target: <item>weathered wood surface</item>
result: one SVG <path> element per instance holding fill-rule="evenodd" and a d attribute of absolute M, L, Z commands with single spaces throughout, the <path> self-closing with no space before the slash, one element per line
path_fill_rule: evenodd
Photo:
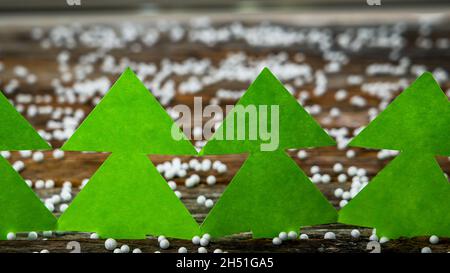
<path fill-rule="evenodd" d="M 280 246 L 273 246 L 271 240 L 252 240 L 247 233 L 215 241 L 208 247 L 209 252 L 217 248 L 232 252 L 367 252 L 366 248 L 371 229 L 361 229 L 361 239 L 351 239 L 350 232 L 354 227 L 337 224 L 305 228 L 301 231 L 308 234 L 311 239 L 285 242 Z M 36 41 L 30 39 L 30 26 L 13 27 L 0 25 L 0 59 L 7 68 L 0 75 L 0 89 L 14 76 L 11 68 L 17 65 L 23 65 L 38 76 L 39 81 L 33 85 L 21 85 L 15 93 L 48 94 L 54 96 L 50 82 L 57 73 L 56 55 L 63 50 L 54 48 L 43 50 Z M 351 65 L 347 65 L 338 73 L 327 75 L 328 81 L 327 94 L 319 98 L 311 97 L 310 104 L 317 103 L 323 108 L 322 113 L 315 117 L 325 128 L 333 128 L 346 127 L 352 130 L 369 122 L 365 109 L 356 108 L 346 101 L 337 103 L 333 98 L 335 92 L 342 87 L 348 90 L 349 96 L 357 94 L 367 98 L 368 107 L 377 105 L 378 101 L 362 92 L 358 86 L 348 86 L 345 81 L 345 77 L 351 74 L 364 74 L 365 67 L 370 63 L 388 61 L 387 50 L 367 49 L 354 55 L 349 53 Z M 132 53 L 125 50 L 115 50 L 111 53 L 115 56 L 126 56 L 134 60 L 158 63 L 164 58 L 175 60 L 182 60 L 192 57 L 209 59 L 213 64 L 217 64 L 229 53 L 243 51 L 247 54 L 256 58 L 279 52 L 286 52 L 292 59 L 299 50 L 297 47 L 277 47 L 265 48 L 251 47 L 242 41 L 233 41 L 213 47 L 183 41 L 175 44 L 164 38 L 151 48 L 138 53 Z M 59 187 L 65 181 L 72 181 L 75 189 L 84 178 L 89 178 L 106 158 L 107 154 L 67 152 L 63 160 L 54 159 L 50 152 L 45 152 L 45 161 L 38 163 L 26 158 L 20 158 L 17 152 L 13 152 L 9 161 L 13 162 L 19 159 L 25 162 L 26 167 L 20 174 L 25 178 L 34 180 L 41 179 L 53 179 Z M 340 184 L 332 170 L 333 163 L 340 162 L 347 168 L 352 165 L 366 169 L 370 179 L 388 163 L 389 159 L 380 161 L 376 157 L 376 151 L 356 149 L 356 156 L 350 159 L 345 156 L 346 149 L 342 151 L 334 147 L 308 150 L 308 159 L 300 160 L 295 155 L 295 151 L 289 152 L 308 175 L 311 166 L 319 165 L 323 173 L 330 174 L 332 178 L 329 184 L 316 184 L 334 206 L 338 207 L 339 200 L 332 193 L 339 187 L 349 190 L 351 182 Z M 216 201 L 245 159 L 245 155 L 205 156 L 213 160 L 220 160 L 228 165 L 228 172 L 223 175 L 217 174 L 217 185 L 213 187 L 206 186 L 204 182 L 208 173 L 200 173 L 202 184 L 194 189 L 187 189 L 182 186 L 185 179 L 175 179 L 183 195 L 183 201 L 200 223 L 209 210 L 196 204 L 196 197 L 201 194 Z M 56 236 L 47 240 L 39 239 L 35 241 L 24 240 L 19 236 L 18 241 L 0 241 L 0 252 L 31 252 L 46 249 L 52 252 L 68 252 L 66 245 L 71 241 L 81 242 L 81 252 L 106 252 L 103 245 L 104 241 L 88 239 L 88 234 L 68 234 Z M 450 72 L 450 51 L 441 49 L 426 50 L 413 47 L 418 27 L 410 26 L 405 36 L 408 46 L 401 52 L 414 63 L 425 64 L 431 69 L 439 66 Z M 430 245 L 427 238 L 391 240 L 381 246 L 381 252 L 420 252 L 421 248 Z M 218 87 L 237 90 L 246 88 L 248 83 L 221 82 L 214 86 L 207 86 L 200 94 L 206 102 L 213 97 Z M 315 69 L 321 69 L 325 64 L 316 48 L 300 48 L 310 66 Z M 137 247 L 146 252 L 160 251 L 155 239 L 129 241 L 119 240 L 133 248 Z M 175 252 L 178 247 L 185 246 L 190 252 L 197 250 L 190 241 L 170 240 L 172 246 L 166 252 Z M 450 24 L 442 23 L 434 28 L 433 37 L 450 37 Z M 44 129 L 49 116 L 27 117 L 37 129 Z M 433 252 L 450 252 L 450 241 L 442 238 L 440 244 L 431 246 Z M 326 113 L 337 105 L 343 113 L 337 118 L 326 123 Z M 171 105 L 182 103 L 192 105 L 193 101 L 191 96 L 177 94 Z M 76 48 L 71 50 L 71 62 L 90 50 L 86 48 Z M 364 81 L 397 80 L 394 76 L 366 76 Z M 60 192 L 59 188 L 37 191 L 42 198 Z M 440 157 L 439 161 L 444 171 L 450 173 L 450 162 L 446 157 Z M 174 157 L 150 155 L 155 165 Z M 74 104 L 70 107 L 83 109 L 88 113 L 93 107 L 89 104 Z M 323 240 L 326 231 L 336 232 L 337 240 Z M 312 92 L 314 85 L 308 84 L 300 88 Z M 60 147 L 62 142 L 52 141 L 53 148 Z M 175 82 L 184 81 L 187 77 L 174 77 Z M 444 90 L 450 88 L 450 81 L 442 84 Z M 345 27 L 330 25 L 330 30 L 336 30 Z M 283 22 L 287 25 L 289 17 L 284 15 Z M 53 106 L 69 106 L 63 104 L 58 104 L 53 100 Z M 185 163 L 190 157 L 180 157 Z M 94 71 L 93 77 L 100 75 L 98 71 Z M 407 74 L 406 78 L 412 81 L 412 76 Z"/>
<path fill-rule="evenodd" d="M 331 253 L 368 252 L 373 251 L 373 247 L 368 247 L 369 237 L 372 233 L 371 229 L 359 228 L 362 237 L 356 239 L 351 237 L 350 233 L 355 227 L 339 224 L 311 227 L 304 227 L 301 232 L 309 235 L 309 240 L 285 241 L 281 246 L 274 246 L 271 239 L 252 239 L 249 233 L 241 234 L 212 241 L 207 248 L 210 253 L 218 248 L 231 253 L 235 252 L 264 253 L 277 252 L 308 253 L 312 252 L 321 253 Z M 97 240 L 89 239 L 89 233 L 69 233 L 62 235 L 53 235 L 50 239 L 39 236 L 38 240 L 31 241 L 26 239 L 26 234 L 20 234 L 16 241 L 0 241 L 0 252 L 38 252 L 44 249 L 54 252 L 72 252 L 71 248 L 67 248 L 68 243 L 74 241 L 80 243 L 81 252 L 110 252 L 104 248 L 104 240 Z M 197 194 L 203 194 L 216 201 L 225 187 L 224 185 L 214 185 L 215 193 L 211 193 L 211 187 L 206 185 L 200 185 L 195 192 L 182 186 L 177 187 L 184 194 L 182 199 L 199 224 L 207 214 L 207 209 L 196 204 Z M 179 247 L 186 247 L 189 252 L 197 252 L 198 246 L 193 245 L 190 241 L 170 239 L 170 248 L 166 250 L 160 249 L 156 238 L 149 238 L 145 240 L 118 240 L 119 246 L 123 244 L 129 245 L 131 249 L 138 248 L 145 252 L 152 253 L 159 250 L 164 253 L 177 252 Z M 418 253 L 424 247 L 430 245 L 427 238 L 416 238 L 412 239 L 401 239 L 388 241 L 380 246 L 382 252 L 401 252 Z M 441 239 L 439 244 L 431 246 L 434 253 L 450 251 L 450 239 Z M 51 190 L 38 190 L 38 194 L 43 198 L 59 192 L 59 187 Z M 324 234 L 329 231 L 336 233 L 336 240 L 327 240 L 323 239 Z M 326 188 L 323 184 L 318 187 L 325 192 Z M 74 189 L 74 194 L 78 191 Z"/>

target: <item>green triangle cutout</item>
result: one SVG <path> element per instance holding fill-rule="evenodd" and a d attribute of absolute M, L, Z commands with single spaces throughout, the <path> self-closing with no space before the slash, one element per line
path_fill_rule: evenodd
<path fill-rule="evenodd" d="M 25 150 L 40 150 L 51 149 L 50 145 L 44 140 L 40 136 L 22 115 L 20 115 L 14 107 L 4 95 L 0 92 L 0 151 Z"/>
<path fill-rule="evenodd" d="M 7 160 L 0 156 L 0 206 L 1 210 L 0 217 L 0 240 L 6 239 L 7 233 L 12 232 L 48 231 L 55 229 L 56 219 L 53 215 L 29 187 L 16 171 L 12 168 Z"/>
<path fill-rule="evenodd" d="M 69 140 L 63 145 L 62 149 L 70 151 L 85 151 L 141 153 L 148 154 L 176 154 L 197 155 L 196 150 L 177 126 L 174 134 L 172 131 L 173 121 L 156 99 L 128 67 L 107 94 L 84 121 Z"/>
<path fill-rule="evenodd" d="M 337 212 L 328 201 L 291 158 L 282 151 L 257 153 L 250 155 L 206 218 L 201 228 L 203 233 L 210 233 L 214 238 L 243 232 L 252 231 L 254 238 L 272 238 L 276 236 L 282 231 L 298 231 L 300 227 L 319 224 L 334 223 L 337 219 Z"/>
<path fill-rule="evenodd" d="M 450 155 L 450 105 L 447 97 L 433 78 L 431 73 L 426 72 L 421 76 L 409 87 L 405 90 L 356 137 L 350 142 L 349 146 L 354 146 L 378 149 L 386 149 L 408 151 L 429 152 L 435 155 Z"/>
<path fill-rule="evenodd" d="M 199 234 L 199 227 L 186 208 L 173 192 L 146 155 L 142 154 L 128 154 L 112 153 L 92 177 L 89 182 L 76 197 L 68 208 L 61 216 L 58 221 L 58 230 L 71 231 L 96 232 L 103 238 L 111 237 L 118 239 L 144 239 L 148 235 L 162 235 L 175 238 L 190 239 L 194 236 Z"/>
<path fill-rule="evenodd" d="M 298 148 L 328 146 L 335 145 L 335 142 L 320 126 L 302 107 L 294 97 L 290 94 L 279 80 L 271 73 L 269 69 L 265 68 L 263 70 L 230 112 L 222 124 L 207 143 L 200 153 L 200 155 L 217 154 L 236 154 L 240 153 L 261 151 L 261 144 L 275 144 L 274 137 L 269 140 L 265 141 L 258 137 L 257 139 L 249 137 L 251 130 L 255 131 L 249 125 L 248 119 L 239 114 L 239 110 L 248 107 L 255 107 L 257 113 L 254 117 L 261 115 L 264 106 L 278 106 L 279 118 L 273 120 L 278 122 L 279 130 L 275 130 L 272 121 L 271 108 L 267 108 L 268 115 L 267 128 L 271 129 L 276 135 L 278 144 L 277 146 L 273 145 L 274 149 L 265 151 L 282 150 L 293 148 Z M 237 136 L 239 129 L 236 129 L 239 121 L 245 121 L 245 137 L 240 140 Z M 234 137 L 228 139 L 227 135 L 228 127 L 235 128 Z M 261 124 L 258 120 L 257 131 L 261 129 Z"/>
<path fill-rule="evenodd" d="M 386 167 L 353 199 L 339 212 L 339 222 L 347 224 L 376 228 L 378 237 L 384 236 L 393 239 L 400 237 L 429 236 L 433 235 L 450 237 L 450 185 L 432 154 L 418 154 L 414 152 L 402 152 Z"/>

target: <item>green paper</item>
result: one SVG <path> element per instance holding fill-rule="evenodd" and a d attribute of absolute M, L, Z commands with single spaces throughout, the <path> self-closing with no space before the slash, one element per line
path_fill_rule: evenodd
<path fill-rule="evenodd" d="M 433 235 L 445 237 L 450 237 L 450 185 L 432 154 L 418 154 L 414 152 L 402 152 L 386 167 L 352 200 L 339 212 L 339 222 L 347 224 L 376 228 L 376 232 L 379 237 L 383 236 L 393 239 L 400 237 L 429 236 Z"/>
<path fill-rule="evenodd" d="M 20 115 L 14 107 L 4 95 L 0 91 L 0 150 L 4 151 L 21 150 L 30 150 L 49 149 L 51 148 L 48 143 L 39 136 L 39 135 L 27 121 L 24 117 Z"/>
<path fill-rule="evenodd" d="M 112 153 L 93 176 L 88 183 L 76 197 L 68 208 L 61 216 L 58 222 L 58 230 L 67 231 L 97 232 L 103 239 L 109 237 L 119 239 L 144 239 L 148 235 L 162 235 L 175 238 L 190 239 L 194 236 L 199 234 L 199 227 L 186 208 L 173 192 L 146 155 L 140 154 L 130 154 Z"/>
<path fill-rule="evenodd" d="M 279 146 L 275 149 L 282 150 L 293 148 L 304 148 L 309 147 L 332 146 L 336 143 L 305 110 L 301 106 L 297 100 L 290 94 L 279 80 L 271 73 L 269 69 L 265 68 L 263 70 L 230 112 L 222 124 L 207 143 L 200 153 L 200 155 L 218 154 L 235 154 L 249 152 L 257 152 L 261 150 L 261 144 L 270 142 L 259 139 L 255 140 L 250 140 L 247 134 L 245 139 L 240 140 L 236 137 L 237 131 L 235 131 L 233 140 L 226 140 L 224 136 L 222 141 L 217 138 L 226 135 L 227 123 L 234 122 L 235 129 L 240 118 L 236 113 L 237 106 L 255 106 L 259 117 L 261 110 L 260 106 L 274 105 L 279 107 Z M 250 132 L 249 123 L 245 121 L 245 132 Z M 272 122 L 270 117 L 267 121 L 268 128 L 272 128 Z M 260 122 L 258 122 L 258 131 L 261 125 Z"/>
<path fill-rule="evenodd" d="M 333 223 L 337 221 L 337 212 L 305 174 L 289 156 L 283 151 L 251 154 L 226 189 L 222 196 L 207 216 L 201 228 L 203 233 L 209 233 L 213 238 L 243 232 L 252 231 L 254 238 L 274 238 L 282 231 L 298 231 L 300 227 L 320 224 Z"/>
<path fill-rule="evenodd" d="M 125 152 L 129 153 L 158 154 L 166 155 L 175 154 L 197 155 L 196 150 L 183 134 L 180 129 L 176 127 L 177 136 L 182 140 L 176 140 L 172 135 L 172 129 L 173 121 L 156 99 L 128 67 L 110 90 L 80 126 L 69 140 L 63 145 L 62 150 L 71 151 Z"/>
<path fill-rule="evenodd" d="M 7 160 L 0 156 L 0 206 L 1 210 L 0 215 L 0 240 L 6 239 L 7 233 L 12 232 L 16 233 L 20 232 L 41 231 L 54 230 L 56 222 L 56 218 L 52 214 L 39 199 L 31 189 L 27 186 L 25 182 L 16 171 L 12 168 Z"/>
<path fill-rule="evenodd" d="M 339 222 L 350 224 L 377 228 L 377 235 L 391 238 L 433 235 L 450 237 L 450 186 L 434 157 L 436 155 L 450 155 L 450 106 L 447 98 L 429 73 L 425 73 L 400 95 L 349 144 L 353 146 L 361 146 L 371 148 L 381 148 L 401 150 L 400 154 L 371 181 L 364 189 L 339 212 Z"/>
<path fill-rule="evenodd" d="M 348 145 L 353 146 L 380 149 L 386 149 L 408 151 L 414 150 L 418 152 L 427 152 L 437 155 L 450 156 L 450 107 L 447 97 L 433 78 L 431 73 L 426 72 L 421 76 L 409 87 L 405 90 L 356 137 Z"/>

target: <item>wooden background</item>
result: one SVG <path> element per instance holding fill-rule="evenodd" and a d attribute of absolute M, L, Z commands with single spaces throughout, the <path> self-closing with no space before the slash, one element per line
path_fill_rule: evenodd
<path fill-rule="evenodd" d="M 14 76 L 11 68 L 17 65 L 23 65 L 38 76 L 38 82 L 33 85 L 21 85 L 15 93 L 9 96 L 13 101 L 17 93 L 44 94 L 54 95 L 50 82 L 57 74 L 56 55 L 62 50 L 57 48 L 42 49 L 37 41 L 30 38 L 30 31 L 38 22 L 44 30 L 66 21 L 79 20 L 93 25 L 96 21 L 95 15 L 78 18 L 41 18 L 37 21 L 29 18 L 3 18 L 0 22 L 0 60 L 6 67 L 0 75 L 0 89 Z M 351 61 L 337 73 L 327 75 L 328 81 L 327 94 L 319 98 L 311 97 L 310 104 L 317 103 L 322 107 L 322 113 L 314 117 L 326 128 L 346 127 L 352 130 L 368 123 L 367 109 L 378 104 L 377 100 L 362 93 L 359 86 L 349 86 L 344 79 L 350 74 L 363 74 L 367 65 L 374 62 L 389 62 L 387 50 L 364 49 L 360 52 L 348 53 Z M 367 25 L 390 24 L 403 19 L 409 27 L 405 35 L 408 46 L 401 52 L 414 63 L 423 64 L 432 69 L 440 66 L 450 72 L 450 51 L 446 49 L 424 49 L 414 46 L 420 26 L 419 18 L 407 13 L 382 16 L 378 14 L 347 14 L 343 13 L 330 20 L 329 14 L 274 14 L 269 20 L 283 26 L 296 28 L 313 27 L 315 22 L 335 32 Z M 350 232 L 354 227 L 337 224 L 314 227 L 306 227 L 301 231 L 309 235 L 311 239 L 285 242 L 280 246 L 273 246 L 271 240 L 252 240 L 248 234 L 242 234 L 214 241 L 208 247 L 209 252 L 219 248 L 231 252 L 369 252 L 366 248 L 371 229 L 359 228 L 362 236 L 358 239 L 351 238 Z M 209 59 L 216 65 L 229 53 L 242 51 L 255 58 L 285 51 L 291 59 L 300 50 L 306 57 L 307 62 L 315 69 L 320 69 L 325 63 L 316 48 L 280 47 L 252 47 L 242 41 L 231 41 L 213 46 L 214 47 L 183 41 L 175 44 L 162 38 L 156 45 L 137 53 L 119 49 L 111 52 L 114 56 L 126 56 L 133 60 L 158 63 L 164 58 L 182 60 L 192 57 Z M 10 161 L 23 160 L 27 167 L 20 173 L 26 179 L 54 179 L 58 188 L 36 191 L 43 198 L 59 192 L 63 181 L 72 181 L 75 190 L 83 179 L 91 176 L 107 156 L 103 154 L 67 152 L 63 160 L 54 159 L 50 152 L 45 152 L 45 159 L 41 164 L 28 159 L 21 159 L 17 152 L 13 152 Z M 296 157 L 296 151 L 290 152 L 301 168 L 310 175 L 310 166 L 319 165 L 322 172 L 333 176 L 330 184 L 316 184 L 334 206 L 338 207 L 339 200 L 332 194 L 337 187 L 350 188 L 350 181 L 340 185 L 332 169 L 333 163 L 340 162 L 346 167 L 353 166 L 365 168 L 370 179 L 391 160 L 377 160 L 377 151 L 355 149 L 356 157 L 350 159 L 345 156 L 345 151 L 333 147 L 311 149 L 307 159 L 301 160 Z M 200 193 L 216 201 L 226 186 L 245 159 L 244 155 L 206 156 L 212 160 L 218 159 L 228 165 L 228 171 L 225 175 L 217 174 L 218 182 L 213 188 L 203 183 L 209 173 L 200 173 L 202 184 L 198 187 L 189 190 L 184 187 L 184 179 L 175 179 L 183 196 L 182 200 L 200 224 L 209 210 L 196 204 L 196 198 Z M 106 252 L 102 240 L 90 240 L 87 234 L 55 235 L 48 240 L 40 238 L 32 242 L 21 236 L 16 241 L 0 241 L 0 252 L 31 252 L 47 249 L 51 252 L 70 252 L 66 248 L 67 243 L 72 240 L 81 242 L 81 252 Z M 441 238 L 440 244 L 430 245 L 427 238 L 390 240 L 381 246 L 382 252 L 420 252 L 422 247 L 430 246 L 434 252 L 450 252 L 450 240 Z M 348 89 L 349 96 L 357 94 L 367 98 L 368 106 L 363 109 L 352 106 L 348 102 L 336 103 L 333 93 L 342 88 Z M 266 15 L 248 16 L 239 14 L 231 16 L 222 14 L 213 17 L 213 24 L 219 25 L 237 21 L 254 24 L 264 19 Z M 213 97 L 218 88 L 233 89 L 245 89 L 249 83 L 223 82 L 215 86 L 209 86 L 199 93 L 206 101 Z M 146 253 L 160 250 L 155 239 L 137 241 L 118 240 L 134 248 L 138 247 Z M 431 39 L 450 37 L 450 24 L 445 20 L 432 26 Z M 179 246 L 184 246 L 194 253 L 198 248 L 188 241 L 170 239 L 171 247 L 161 252 L 176 252 Z M 45 129 L 49 116 L 26 117 L 38 129 Z M 329 110 L 337 105 L 343 114 L 327 124 L 323 122 Z M 399 77 L 389 75 L 373 76 L 364 75 L 364 82 L 395 80 Z M 177 94 L 170 105 L 182 103 L 192 105 L 192 96 Z M 104 24 L 114 24 L 131 17 L 117 15 L 101 19 Z M 71 60 L 88 52 L 87 48 L 78 47 L 71 50 Z M 137 16 L 132 20 L 144 24 L 163 18 L 157 16 L 149 18 Z M 448 158 L 440 157 L 439 161 L 444 171 L 450 174 L 450 163 Z M 155 165 L 173 157 L 153 155 L 152 159 Z M 323 240 L 325 231 L 336 232 L 337 240 Z M 92 108 L 92 104 L 75 104 L 70 107 L 83 109 L 88 113 Z M 312 91 L 315 85 L 309 84 L 300 89 Z M 52 141 L 53 148 L 61 147 L 62 142 Z M 450 81 L 442 85 L 443 90 L 450 88 Z M 189 17 L 171 15 L 171 19 L 180 17 L 182 21 Z M 414 76 L 408 73 L 405 78 L 412 81 Z M 95 70 L 91 77 L 99 76 L 99 72 Z M 185 163 L 190 157 L 180 157 Z M 178 82 L 185 80 L 181 77 L 174 79 Z M 66 106 L 57 104 L 54 99 L 53 106 Z M 233 104 L 234 100 L 222 103 Z M 107 75 L 113 81 L 116 77 Z"/>

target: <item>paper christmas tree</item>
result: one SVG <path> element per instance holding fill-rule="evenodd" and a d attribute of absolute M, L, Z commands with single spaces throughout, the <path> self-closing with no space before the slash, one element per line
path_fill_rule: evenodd
<path fill-rule="evenodd" d="M 175 140 L 171 132 L 173 121 L 154 97 L 130 69 L 126 69 L 111 89 L 80 126 L 69 140 L 63 145 L 62 150 L 113 152 L 92 177 L 89 182 L 73 201 L 58 221 L 58 230 L 96 232 L 102 237 L 134 239 L 142 239 L 149 235 L 161 235 L 177 238 L 190 239 L 199 233 L 199 227 L 186 208 L 173 192 L 149 159 L 147 154 L 172 154 L 197 155 L 196 150 L 186 138 Z M 182 134 L 178 127 L 178 134 Z"/>
<path fill-rule="evenodd" d="M 450 186 L 435 158 L 436 155 L 450 156 L 450 107 L 448 99 L 435 81 L 430 73 L 425 73 L 403 92 L 374 120 L 357 136 L 351 141 L 350 146 L 399 150 L 400 154 L 381 171 L 363 190 L 339 212 L 339 222 L 349 224 L 377 228 L 377 236 L 384 236 L 392 239 L 400 237 L 407 237 L 431 235 L 450 237 Z"/>
<path fill-rule="evenodd" d="M 0 239 L 6 239 L 7 233 L 12 232 L 46 231 L 55 229 L 56 218 L 53 215 L 44 205 L 16 171 L 10 165 L 6 159 L 0 155 Z M 0 91 L 0 150 L 46 150 L 51 149 L 47 142 L 42 139 L 33 128 L 15 109 L 4 95 Z"/>
<path fill-rule="evenodd" d="M 336 222 L 337 218 L 336 211 L 300 168 L 296 164 L 284 150 L 291 148 L 300 148 L 326 146 L 335 145 L 334 141 L 300 105 L 266 67 L 249 88 L 202 150 L 200 154 L 224 154 L 249 153 L 248 157 L 205 220 L 201 228 L 203 233 L 208 233 L 215 237 L 250 231 L 254 238 L 268 238 L 277 236 L 281 231 L 298 231 L 300 227 Z M 271 128 L 274 133 L 271 139 L 262 133 L 262 138 L 253 139 L 239 137 L 242 128 L 237 128 L 239 123 L 245 121 L 244 131 L 249 137 L 253 130 L 259 130 L 263 127 Z M 257 127 L 252 126 L 249 118 L 239 113 L 242 109 L 249 106 L 256 109 L 258 117 L 262 114 L 263 118 L 257 118 Z M 273 119 L 277 112 L 273 112 L 269 109 L 278 109 L 278 117 Z M 279 143 L 273 150 L 273 142 Z M 232 133 L 225 137 L 233 127 Z"/>

